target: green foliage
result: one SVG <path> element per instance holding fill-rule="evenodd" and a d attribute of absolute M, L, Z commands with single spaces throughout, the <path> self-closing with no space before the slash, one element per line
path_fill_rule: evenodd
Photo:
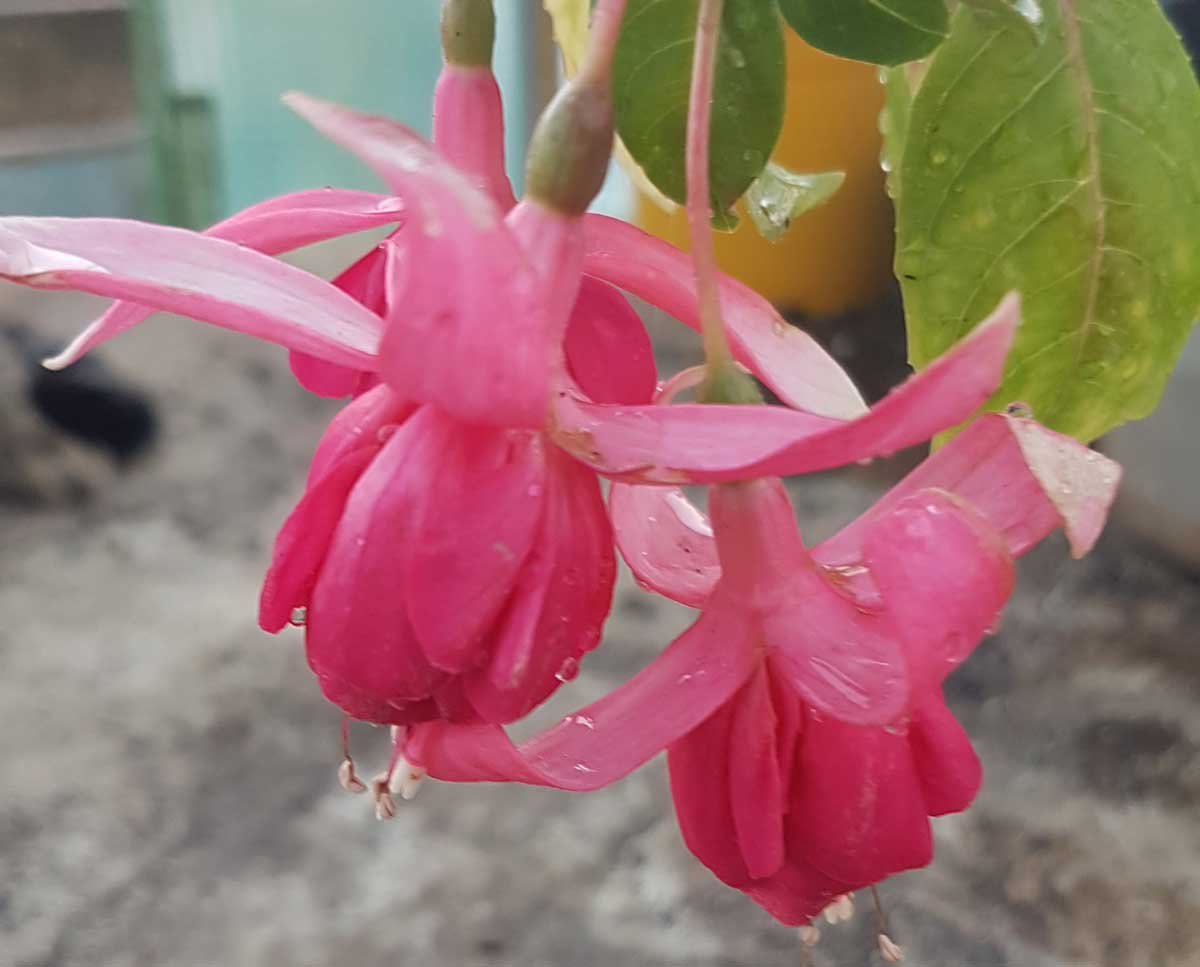
<path fill-rule="evenodd" d="M 945 38 L 948 30 L 948 16 L 945 0 L 779 0 L 779 8 L 790 26 L 812 46 L 842 57 L 884 65 L 895 65 L 928 56 Z"/>
<path fill-rule="evenodd" d="M 912 96 L 912 86 L 905 66 L 880 69 L 880 78 L 884 86 L 886 98 L 879 120 L 879 126 L 882 137 L 881 166 L 886 174 L 887 192 L 894 202 L 899 196 L 899 174 L 902 163 L 904 145 L 908 130 Z"/>
<path fill-rule="evenodd" d="M 1153 0 L 1045 0 L 1045 37 L 1033 45 L 1022 30 L 959 10 L 948 41 L 937 51 L 911 104 L 910 123 L 899 174 L 897 270 L 904 290 L 912 362 L 923 367 L 969 331 L 1011 289 L 1024 297 L 1024 322 L 1001 389 L 990 403 L 995 407 L 1024 400 L 1043 423 L 1088 441 L 1123 421 L 1143 417 L 1155 407 L 1200 305 L 1200 95 L 1181 44 Z"/>
<path fill-rule="evenodd" d="M 1001 26 L 1015 27 L 1024 32 L 1034 41 L 1040 43 L 1045 37 L 1045 14 L 1040 0 L 962 0 L 963 4 L 982 16 L 996 18 Z"/>
<path fill-rule="evenodd" d="M 682 204 L 686 199 L 685 153 L 686 125 L 698 0 L 630 0 L 614 65 L 614 86 L 617 128 L 624 143 L 650 180 L 668 197 Z M 718 226 L 730 224 L 724 216 L 764 169 L 781 131 L 785 98 L 785 58 L 782 30 L 773 4 L 757 0 L 726 0 L 715 76 L 710 161 L 712 200 Z"/>
<path fill-rule="evenodd" d="M 753 183 L 747 193 L 747 210 L 760 234 L 769 241 L 777 241 L 784 236 L 795 219 L 828 201 L 845 181 L 845 172 L 797 173 L 772 163 L 766 167 L 761 177 Z"/>

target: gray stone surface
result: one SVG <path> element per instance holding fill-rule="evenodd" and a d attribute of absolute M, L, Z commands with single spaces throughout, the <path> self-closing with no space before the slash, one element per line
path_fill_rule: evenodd
<path fill-rule="evenodd" d="M 253 623 L 257 586 L 275 528 L 297 494 L 307 459 L 331 408 L 296 389 L 278 350 L 179 321 L 161 320 L 130 334 L 105 354 L 116 370 L 145 387 L 161 406 L 162 438 L 157 451 L 125 473 L 102 469 L 86 502 L 0 503 L 0 963 L 4 967 L 320 967 L 384 963 L 462 967 L 796 967 L 797 937 L 717 882 L 683 848 L 674 825 L 661 761 L 602 794 L 575 796 L 519 788 L 430 786 L 390 824 L 378 824 L 365 801 L 342 793 L 335 783 L 338 715 L 322 702 L 304 664 L 298 632 L 269 639 Z M 986 763 L 987 785 L 975 809 L 939 822 L 936 864 L 883 887 L 895 935 L 921 967 L 1192 967 L 1200 962 L 1200 655 L 1200 588 L 1114 529 L 1089 560 L 1071 564 L 1060 541 L 1023 562 L 1021 586 L 1001 629 L 952 680 L 951 695 Z M 649 660 L 689 618 L 639 591 L 623 583 L 605 642 L 547 716 L 595 697 Z M 885 469 L 808 478 L 794 487 L 806 531 L 817 537 L 861 508 L 885 483 Z M 37 314 L 46 330 L 66 334 L 88 312 L 87 300 L 0 289 L 0 313 Z M 817 967 L 877 964 L 863 902 L 853 923 L 824 929 Z M 0 412 L 24 421 L 23 454 L 38 426 L 7 376 L 0 384 Z M 383 755 L 383 733 L 363 727 L 353 739 L 367 769 Z M 0 436 L 5 464 L 16 458 L 14 440 Z M 49 458 L 40 471 L 50 481 L 63 465 Z"/>
<path fill-rule="evenodd" d="M 1118 511 L 1131 529 L 1200 575 L 1200 454 L 1200 429 L 1196 426 L 1200 413 L 1200 328 L 1193 333 L 1157 409 L 1148 419 L 1121 427 L 1104 440 L 1105 449 L 1128 468 Z"/>

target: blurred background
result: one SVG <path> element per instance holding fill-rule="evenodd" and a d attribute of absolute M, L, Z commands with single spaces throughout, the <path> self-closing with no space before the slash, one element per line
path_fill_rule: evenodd
<path fill-rule="evenodd" d="M 160 316 L 61 375 L 36 364 L 104 307 L 94 299 L 0 286 L 0 967 L 179 965 L 322 967 L 351 962 L 450 965 L 772 967 L 798 963 L 798 940 L 692 860 L 677 837 L 661 761 L 606 792 L 580 797 L 519 788 L 430 786 L 386 826 L 335 784 L 338 715 L 319 698 L 296 631 L 271 640 L 255 628 L 256 592 L 275 531 L 298 494 L 312 446 L 336 407 L 297 388 L 281 351 L 185 321 Z M 1157 415 L 1101 441 L 1129 472 L 1114 522 L 1091 557 L 1074 563 L 1059 539 L 1022 562 L 1020 587 L 1001 628 L 948 683 L 953 706 L 976 740 L 988 777 L 974 809 L 938 822 L 936 864 L 883 886 L 894 934 L 914 962 L 932 967 L 1193 967 L 1200 962 L 1200 504 L 1200 344 L 1194 339 Z M 378 188 L 364 167 L 322 141 L 277 102 L 294 87 L 427 128 L 438 64 L 437 0 L 0 0 L 0 213 L 140 217 L 200 228 L 266 196 L 318 185 Z M 878 164 L 878 88 L 873 69 L 823 56 L 791 39 L 789 121 L 777 160 L 800 170 L 846 169 L 844 190 L 773 249 L 741 232 L 722 241 L 722 261 L 822 339 L 874 398 L 905 376 L 902 317 L 890 270 L 891 214 Z M 594 699 L 641 667 L 690 621 L 688 612 L 641 593 L 624 577 L 604 643 L 542 720 Z M 497 69 L 506 98 L 511 173 L 519 185 L 523 143 L 558 68 L 539 0 L 500 0 Z M 819 540 L 870 503 L 913 458 L 793 481 L 805 535 Z M 825 929 L 816 964 L 874 964 L 871 919 L 862 909 L 852 924 Z M 680 226 L 614 175 L 598 205 L 675 240 Z M 679 326 L 648 313 L 665 373 L 696 360 L 696 341 Z M 297 254 L 297 263 L 330 276 L 374 241 L 357 237 Z M 383 735 L 364 727 L 354 737 L 365 771 L 383 754 Z M 1168 10 L 1191 40 L 1200 4 L 1182 0 Z"/>

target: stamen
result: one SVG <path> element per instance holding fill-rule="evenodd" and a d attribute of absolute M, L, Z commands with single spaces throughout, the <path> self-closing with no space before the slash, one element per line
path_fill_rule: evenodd
<path fill-rule="evenodd" d="M 873 885 L 871 889 L 877 926 L 877 944 L 881 957 L 886 963 L 895 964 L 903 962 L 904 958 L 903 950 L 890 936 L 888 932 L 887 918 L 885 914 L 877 887 Z"/>
<path fill-rule="evenodd" d="M 799 936 L 801 941 L 805 948 L 810 948 L 815 946 L 819 941 L 821 936 L 819 928 L 814 925 L 810 924 L 799 928 Z"/>
<path fill-rule="evenodd" d="M 823 911 L 828 924 L 835 925 L 842 922 L 848 922 L 854 915 L 854 904 L 850 894 L 843 894 L 838 897 Z"/>
<path fill-rule="evenodd" d="M 903 950 L 885 933 L 878 934 L 878 945 L 881 957 L 886 963 L 895 964 L 903 962 L 904 958 Z"/>
<path fill-rule="evenodd" d="M 353 794 L 361 794 L 366 792 L 366 785 L 358 778 L 353 761 L 348 758 L 343 760 L 338 769 L 338 781 L 344 790 Z"/>
<path fill-rule="evenodd" d="M 388 788 L 388 773 L 382 773 L 373 780 L 371 785 L 373 797 L 375 801 L 375 813 L 377 820 L 382 821 L 393 819 L 397 811 L 395 801 Z"/>
<path fill-rule="evenodd" d="M 338 769 L 338 780 L 343 789 L 354 794 L 360 794 L 366 791 L 366 785 L 358 778 L 349 745 L 349 716 L 343 716 L 341 724 L 341 743 L 343 759 Z"/>

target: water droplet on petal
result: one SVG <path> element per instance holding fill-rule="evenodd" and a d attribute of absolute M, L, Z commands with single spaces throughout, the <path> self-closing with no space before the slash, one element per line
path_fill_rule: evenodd
<path fill-rule="evenodd" d="M 568 657 L 562 664 L 556 673 L 555 678 L 560 682 L 565 683 L 573 680 L 579 675 L 579 660 L 573 657 Z"/>
<path fill-rule="evenodd" d="M 288 622 L 294 627 L 305 627 L 307 620 L 307 609 L 304 607 L 297 607 L 293 609 Z"/>

